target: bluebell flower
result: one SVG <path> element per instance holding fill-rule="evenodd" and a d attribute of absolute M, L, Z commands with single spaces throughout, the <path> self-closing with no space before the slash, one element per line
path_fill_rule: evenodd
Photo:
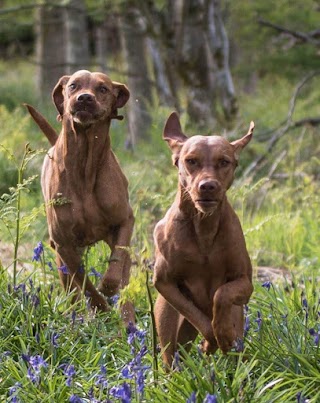
<path fill-rule="evenodd" d="M 111 305 L 117 305 L 118 302 L 120 298 L 120 295 L 118 294 L 115 295 L 110 297 L 109 298 L 108 300 Z"/>
<path fill-rule="evenodd" d="M 51 336 L 51 343 L 53 347 L 58 347 L 58 338 L 61 336 L 57 333 L 55 332 L 53 332 Z"/>
<path fill-rule="evenodd" d="M 133 378 L 133 374 L 131 374 L 131 371 L 128 365 L 127 365 L 121 370 L 121 374 L 125 379 L 129 379 Z"/>
<path fill-rule="evenodd" d="M 144 342 L 146 331 L 140 330 L 131 322 L 130 322 L 127 328 L 128 338 L 128 342 L 129 344 L 133 344 L 133 343 L 136 338 L 142 343 Z"/>
<path fill-rule="evenodd" d="M 53 271 L 53 265 L 51 261 L 47 262 L 47 264 L 48 266 L 50 271 Z"/>
<path fill-rule="evenodd" d="M 102 274 L 95 269 L 94 267 L 90 267 L 90 270 L 88 274 L 90 276 L 94 276 L 100 278 L 102 277 Z"/>
<path fill-rule="evenodd" d="M 33 261 L 39 261 L 41 260 L 41 256 L 43 253 L 43 245 L 41 241 L 40 241 L 34 249 L 34 254 L 32 260 Z"/>
<path fill-rule="evenodd" d="M 7 400 L 11 403 L 19 403 L 22 401 L 18 398 L 17 394 L 20 389 L 21 389 L 22 385 L 20 382 L 16 382 L 14 385 L 9 388 L 9 398 L 11 399 Z"/>
<path fill-rule="evenodd" d="M 174 368 L 178 371 L 181 371 L 182 369 L 180 363 L 180 356 L 178 351 L 176 351 L 174 355 L 173 368 Z"/>
<path fill-rule="evenodd" d="M 320 326 L 317 332 L 314 328 L 309 329 L 309 333 L 314 339 L 314 344 L 317 346 L 319 346 L 320 336 Z"/>
<path fill-rule="evenodd" d="M 77 315 L 75 310 L 73 310 L 71 316 L 72 324 L 74 324 L 76 319 L 76 315 Z"/>
<path fill-rule="evenodd" d="M 38 355 L 34 356 L 30 356 L 29 358 L 29 362 L 32 366 L 34 368 L 37 370 L 39 370 L 43 367 L 47 367 L 48 365 L 41 355 Z"/>
<path fill-rule="evenodd" d="M 196 403 L 196 392 L 193 391 L 190 396 L 187 400 L 186 403 Z"/>
<path fill-rule="evenodd" d="M 302 300 L 302 305 L 304 308 L 308 308 L 308 303 L 306 298 L 304 297 Z"/>
<path fill-rule="evenodd" d="M 258 332 L 261 328 L 262 323 L 262 319 L 260 311 L 258 311 L 257 314 L 257 319 L 254 321 L 258 324 L 258 328 L 257 330 Z"/>
<path fill-rule="evenodd" d="M 29 367 L 27 371 L 27 376 L 31 381 L 33 383 L 38 384 L 40 380 L 40 378 L 38 374 L 34 371 L 33 370 L 33 369 Z"/>
<path fill-rule="evenodd" d="M 272 282 L 271 281 L 267 281 L 263 283 L 262 286 L 263 287 L 267 289 L 269 292 L 271 285 L 272 287 Z"/>
<path fill-rule="evenodd" d="M 131 403 L 131 390 L 130 385 L 124 382 L 121 386 L 117 387 L 113 387 L 110 389 L 110 393 L 113 397 L 121 399 L 121 402 L 124 403 Z"/>
<path fill-rule="evenodd" d="M 64 274 L 69 274 L 69 272 L 67 266 L 63 265 L 57 269 L 59 270 Z"/>
<path fill-rule="evenodd" d="M 31 297 L 31 301 L 35 309 L 36 308 L 40 305 L 40 299 L 38 295 L 34 294 Z"/>
<path fill-rule="evenodd" d="M 95 385 L 99 386 L 102 389 L 106 389 L 108 385 L 108 383 L 106 377 L 107 372 L 105 367 L 106 366 L 102 365 L 100 367 L 100 373 L 96 375 L 96 378 Z"/>
<path fill-rule="evenodd" d="M 70 396 L 69 401 L 71 403 L 82 403 L 85 401 L 78 396 L 74 394 Z"/>
<path fill-rule="evenodd" d="M 24 296 L 25 294 L 26 296 L 26 284 L 24 283 L 20 283 L 20 284 L 14 287 L 14 291 L 17 291 L 21 290 Z"/>
<path fill-rule="evenodd" d="M 142 396 L 144 392 L 145 383 L 144 385 L 145 379 L 145 372 L 143 368 L 141 368 L 137 373 L 137 379 L 136 381 L 138 394 L 139 392 Z"/>
<path fill-rule="evenodd" d="M 65 364 L 64 367 L 64 375 L 67 377 L 66 382 L 66 386 L 70 387 L 72 384 L 73 379 L 76 373 L 74 365 L 70 364 Z"/>
<path fill-rule="evenodd" d="M 205 403 L 216 403 L 218 402 L 217 398 L 215 394 L 212 395 L 208 393 L 205 397 L 204 401 L 202 402 Z"/>
<path fill-rule="evenodd" d="M 94 397 L 94 390 L 93 386 L 91 386 L 88 391 L 88 395 L 87 393 L 89 399 L 91 400 L 89 401 L 93 401 Z"/>
<path fill-rule="evenodd" d="M 243 339 L 242 339 L 238 337 L 236 340 L 234 345 L 236 352 L 243 352 L 244 350 L 244 343 Z"/>

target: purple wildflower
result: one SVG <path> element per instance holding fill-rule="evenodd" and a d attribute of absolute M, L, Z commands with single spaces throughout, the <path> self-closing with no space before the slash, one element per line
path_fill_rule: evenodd
<path fill-rule="evenodd" d="M 84 402 L 80 397 L 74 394 L 70 396 L 69 401 L 71 403 L 80 403 Z"/>
<path fill-rule="evenodd" d="M 32 383 L 37 384 L 39 383 L 40 378 L 38 374 L 36 374 L 36 373 L 33 369 L 29 367 L 27 371 L 27 376 L 31 381 Z"/>
<path fill-rule="evenodd" d="M 51 336 L 51 343 L 53 347 L 58 347 L 58 338 L 61 336 L 57 333 L 55 332 L 53 332 Z"/>
<path fill-rule="evenodd" d="M 193 391 L 190 396 L 187 400 L 186 403 L 196 403 L 196 392 Z"/>
<path fill-rule="evenodd" d="M 77 315 L 75 310 L 73 310 L 71 316 L 72 324 L 74 325 L 76 319 L 76 315 Z"/>
<path fill-rule="evenodd" d="M 106 377 L 106 373 L 107 373 L 106 369 L 104 365 L 101 365 L 100 368 L 100 373 L 96 375 L 96 378 L 95 385 L 99 386 L 102 390 L 103 389 L 107 388 L 108 384 Z"/>
<path fill-rule="evenodd" d="M 314 344 L 317 346 L 319 346 L 320 336 L 320 325 L 318 331 L 317 331 L 313 328 L 309 329 L 309 333 L 314 339 Z"/>
<path fill-rule="evenodd" d="M 70 387 L 72 383 L 74 377 L 76 373 L 74 365 L 70 364 L 66 364 L 64 367 L 64 375 L 67 377 L 66 382 L 66 386 Z"/>
<path fill-rule="evenodd" d="M 36 308 L 40 305 L 40 299 L 38 295 L 34 294 L 31 297 L 31 301 L 35 309 Z"/>
<path fill-rule="evenodd" d="M 234 345 L 236 352 L 240 352 L 244 351 L 244 343 L 243 339 L 242 339 L 238 337 L 235 341 L 234 344 Z"/>
<path fill-rule="evenodd" d="M 63 265 L 57 269 L 59 270 L 64 274 L 69 274 L 69 272 L 67 266 Z"/>
<path fill-rule="evenodd" d="M 308 303 L 306 298 L 304 297 L 302 300 L 302 306 L 307 309 L 308 307 Z"/>
<path fill-rule="evenodd" d="M 117 387 L 113 387 L 110 389 L 110 393 L 113 397 L 121 399 L 121 402 L 124 403 L 131 403 L 131 390 L 130 385 L 128 385 L 125 381 L 121 386 Z"/>
<path fill-rule="evenodd" d="M 118 294 L 115 295 L 108 298 L 110 299 L 108 299 L 110 304 L 113 305 L 117 305 L 118 302 L 120 298 L 120 295 Z"/>
<path fill-rule="evenodd" d="M 127 365 L 122 369 L 121 374 L 125 379 L 129 379 L 133 378 L 133 375 L 131 373 L 130 367 Z"/>
<path fill-rule="evenodd" d="M 53 265 L 51 261 L 47 262 L 47 264 L 48 266 L 50 271 L 53 271 Z"/>
<path fill-rule="evenodd" d="M 91 267 L 89 272 L 88 275 L 90 276 L 94 276 L 100 278 L 102 277 L 102 274 L 99 272 L 93 267 Z"/>
<path fill-rule="evenodd" d="M 40 374 L 41 368 L 46 368 L 48 365 L 40 354 L 35 356 L 23 356 L 23 359 L 26 359 L 29 364 L 28 373 L 28 377 L 31 381 L 32 382 L 38 384 L 40 380 Z"/>
<path fill-rule="evenodd" d="M 11 403 L 20 403 L 21 401 L 18 397 L 17 395 L 22 386 L 22 384 L 18 382 L 17 381 L 14 385 L 9 388 L 9 395 L 10 399 L 8 401 Z"/>
<path fill-rule="evenodd" d="M 145 383 L 144 385 L 145 379 L 145 373 L 144 368 L 141 368 L 137 373 L 137 381 L 136 379 L 138 393 L 142 396 L 144 392 Z"/>
<path fill-rule="evenodd" d="M 43 245 L 41 241 L 40 241 L 34 249 L 34 254 L 32 260 L 33 261 L 39 261 L 41 260 L 41 256 L 43 253 Z"/>
<path fill-rule="evenodd" d="M 204 401 L 202 402 L 205 403 L 216 403 L 218 402 L 217 398 L 215 394 L 212 395 L 208 393 L 205 397 Z"/>
<path fill-rule="evenodd" d="M 262 323 L 262 319 L 260 311 L 258 311 L 257 314 L 257 319 L 254 321 L 258 324 L 258 328 L 257 330 L 258 332 L 261 328 Z"/>
<path fill-rule="evenodd" d="M 269 292 L 271 285 L 272 287 L 272 282 L 271 281 L 267 281 L 263 283 L 262 286 L 263 287 L 267 289 Z"/>
<path fill-rule="evenodd" d="M 179 353 L 177 350 L 174 355 L 173 368 L 174 368 L 178 371 L 181 371 L 182 369 L 180 363 L 180 358 Z"/>

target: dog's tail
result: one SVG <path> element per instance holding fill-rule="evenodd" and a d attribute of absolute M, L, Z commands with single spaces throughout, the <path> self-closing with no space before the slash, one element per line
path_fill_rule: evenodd
<path fill-rule="evenodd" d="M 49 141 L 52 146 L 55 145 L 56 142 L 58 138 L 58 135 L 54 128 L 53 128 L 40 112 L 38 112 L 35 108 L 28 104 L 24 104 L 28 110 L 30 114 L 38 126 L 45 135 Z"/>

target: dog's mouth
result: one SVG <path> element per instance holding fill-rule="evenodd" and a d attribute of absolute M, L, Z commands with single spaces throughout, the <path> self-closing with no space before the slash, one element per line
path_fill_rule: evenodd
<path fill-rule="evenodd" d="M 84 106 L 74 108 L 71 114 L 73 118 L 73 120 L 79 123 L 86 123 L 84 124 L 92 123 L 100 119 L 100 114 L 98 113 L 97 112 L 96 108 L 90 107 L 83 105 Z"/>
<path fill-rule="evenodd" d="M 208 199 L 197 199 L 196 202 L 197 204 L 207 206 L 214 206 L 218 204 L 218 200 Z"/>
<path fill-rule="evenodd" d="M 216 209 L 219 203 L 219 201 L 217 200 L 205 198 L 203 198 L 195 200 L 195 205 L 197 209 L 204 213 L 212 212 L 212 211 Z"/>

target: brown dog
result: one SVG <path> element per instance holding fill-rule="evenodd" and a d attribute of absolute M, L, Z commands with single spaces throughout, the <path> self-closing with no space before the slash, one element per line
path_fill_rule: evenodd
<path fill-rule="evenodd" d="M 155 306 L 155 319 L 165 364 L 170 367 L 178 343 L 183 344 L 194 340 L 199 332 L 204 338 L 202 348 L 204 352 L 213 353 L 218 347 L 225 353 L 233 347 L 238 339 L 243 338 L 243 305 L 247 303 L 253 290 L 252 281 L 252 269 L 240 223 L 234 211 L 227 200 L 226 192 L 232 183 L 240 152 L 251 141 L 254 125 L 252 121 L 248 134 L 239 140 L 230 143 L 220 136 L 195 136 L 188 138 L 182 132 L 177 113 L 172 113 L 165 126 L 163 137 L 168 143 L 173 153 L 173 161 L 179 170 L 179 178 L 178 191 L 174 202 L 163 219 L 156 226 L 154 234 L 156 248 L 155 255 L 155 270 L 154 283 L 159 293 Z"/>
<path fill-rule="evenodd" d="M 68 270 L 58 270 L 63 285 L 66 290 L 76 290 L 78 299 L 82 290 L 90 300 L 91 307 L 104 311 L 108 311 L 108 304 L 102 293 L 107 296 L 112 296 L 129 281 L 130 259 L 127 249 L 130 243 L 134 221 L 128 198 L 127 181 L 110 146 L 109 127 L 112 118 L 119 118 L 117 110 L 125 105 L 130 96 L 126 85 L 111 81 L 105 74 L 81 70 L 70 76 L 62 76 L 53 91 L 53 101 L 59 113 L 58 119 L 62 121 L 62 130 L 59 136 L 42 115 L 33 108 L 27 105 L 29 112 L 53 146 L 44 160 L 41 183 L 45 201 L 50 240 L 56 252 L 58 268 L 65 265 Z M 86 276 L 82 267 L 82 255 L 84 248 L 101 240 L 107 241 L 112 253 L 108 271 L 103 275 L 98 291 Z M 122 315 L 126 323 L 134 320 L 134 308 L 129 302 L 122 307 Z"/>

